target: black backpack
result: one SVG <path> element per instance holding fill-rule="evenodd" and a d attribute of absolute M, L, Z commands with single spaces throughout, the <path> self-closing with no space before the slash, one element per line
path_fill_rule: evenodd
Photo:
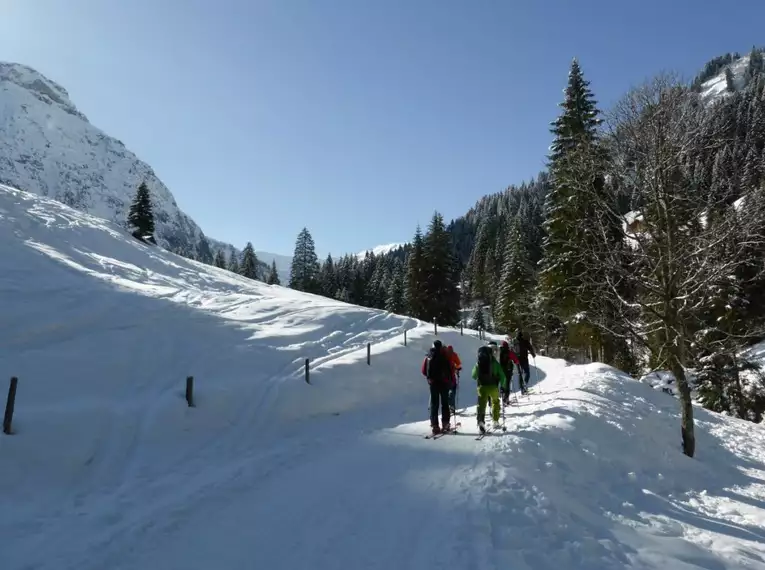
<path fill-rule="evenodd" d="M 484 385 L 491 384 L 492 374 L 492 351 L 490 346 L 481 346 L 478 350 L 477 358 L 478 374 L 478 385 Z"/>
<path fill-rule="evenodd" d="M 509 353 L 510 355 L 510 347 L 502 345 L 500 348 L 500 355 L 499 359 L 501 366 L 505 369 L 507 368 L 510 360 Z"/>
<path fill-rule="evenodd" d="M 435 348 L 431 348 L 428 353 L 427 357 L 426 372 L 426 378 L 430 380 L 439 381 L 443 380 L 443 356 L 441 352 Z"/>

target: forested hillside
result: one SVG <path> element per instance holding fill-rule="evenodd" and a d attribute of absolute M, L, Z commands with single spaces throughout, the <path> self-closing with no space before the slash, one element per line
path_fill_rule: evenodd
<path fill-rule="evenodd" d="M 670 369 L 676 378 L 684 413 L 683 434 L 686 453 L 693 455 L 691 398 L 695 395 L 709 408 L 759 422 L 765 412 L 765 383 L 762 374 L 741 374 L 751 365 L 738 357 L 742 350 L 765 337 L 765 78 L 762 50 L 755 49 L 746 57 L 729 54 L 711 61 L 691 84 L 666 73 L 628 92 L 614 107 L 603 113 L 578 61 L 573 60 L 559 116 L 552 123 L 553 140 L 546 170 L 530 181 L 481 199 L 466 215 L 447 224 L 437 211 L 424 233 L 417 227 L 411 244 L 384 255 L 369 254 L 361 261 L 353 254 L 319 263 L 308 229 L 300 233 L 293 261 L 291 287 L 453 326 L 459 322 L 462 308 L 472 310 L 471 325 L 511 335 L 521 328 L 548 354 L 599 360 L 636 374 L 651 368 Z"/>

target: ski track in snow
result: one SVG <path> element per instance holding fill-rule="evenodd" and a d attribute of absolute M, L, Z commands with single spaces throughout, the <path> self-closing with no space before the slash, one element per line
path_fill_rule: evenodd
<path fill-rule="evenodd" d="M 765 568 L 765 435 L 763 427 L 696 409 L 698 455 L 692 460 L 680 454 L 677 401 L 604 365 L 571 366 L 539 356 L 533 370 L 534 390 L 504 411 L 507 430 L 475 441 L 475 389 L 469 373 L 479 340 L 450 329 L 439 330 L 441 340 L 456 347 L 465 365 L 459 404 L 465 406 L 460 433 L 427 441 L 427 389 L 418 368 L 433 337 L 430 324 L 257 283 L 138 244 L 113 225 L 47 200 L 0 186 L 0 257 L 6 261 L 0 293 L 15 302 L 5 307 L 0 361 L 20 379 L 13 437 L 0 437 L 0 486 L 7 490 L 0 513 L 0 567 L 21 570 L 276 568 L 387 569 L 458 568 L 468 570 L 742 569 Z M 183 378 L 195 373 L 195 409 L 183 401 Z M 305 357 L 311 358 L 311 386 L 301 379 Z M 372 367 L 366 364 L 366 342 L 372 342 Z"/>

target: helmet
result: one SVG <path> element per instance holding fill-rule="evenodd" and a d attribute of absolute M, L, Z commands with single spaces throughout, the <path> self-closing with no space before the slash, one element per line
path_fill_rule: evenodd
<path fill-rule="evenodd" d="M 437 339 L 438 340 L 433 341 L 433 348 L 440 350 L 442 347 L 442 343 L 441 341 Z"/>

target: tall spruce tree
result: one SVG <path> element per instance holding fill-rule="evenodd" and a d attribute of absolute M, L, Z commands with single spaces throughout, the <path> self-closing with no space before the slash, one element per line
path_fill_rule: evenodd
<path fill-rule="evenodd" d="M 272 260 L 272 263 L 266 279 L 267 284 L 272 285 L 281 285 L 280 279 L 278 273 L 276 265 L 275 260 Z"/>
<path fill-rule="evenodd" d="M 425 280 L 425 310 L 428 320 L 434 320 L 445 326 L 453 326 L 459 323 L 460 296 L 457 285 L 458 279 L 453 256 L 453 252 L 450 234 L 446 229 L 442 215 L 435 211 L 423 241 Z"/>
<path fill-rule="evenodd" d="M 319 275 L 319 285 L 321 290 L 321 294 L 332 299 L 336 294 L 338 289 L 335 264 L 331 254 L 329 254 L 321 267 Z"/>
<path fill-rule="evenodd" d="M 242 262 L 240 271 L 243 276 L 254 280 L 258 279 L 258 261 L 251 242 L 247 242 L 242 254 Z"/>
<path fill-rule="evenodd" d="M 320 268 L 313 239 L 308 229 L 304 227 L 300 232 L 297 238 L 292 261 L 291 268 L 289 287 L 298 290 L 311 293 L 321 293 L 319 281 L 319 272 Z"/>
<path fill-rule="evenodd" d="M 543 245 L 539 288 L 540 300 L 547 312 L 558 315 L 565 320 L 577 316 L 585 307 L 583 284 L 588 281 L 585 276 L 587 269 L 583 257 L 587 255 L 583 245 L 588 227 L 587 218 L 589 207 L 585 196 L 573 189 L 577 187 L 578 165 L 570 157 L 581 146 L 596 147 L 598 136 L 597 130 L 601 121 L 594 97 L 576 58 L 571 65 L 561 114 L 552 124 L 553 142 L 549 161 L 550 177 L 550 188 L 545 206 L 546 219 L 544 225 L 546 235 Z M 573 326 L 574 336 L 568 340 L 583 347 L 591 343 L 591 329 Z M 579 324 L 577 318 L 572 324 Z"/>
<path fill-rule="evenodd" d="M 396 314 L 403 314 L 405 309 L 404 294 L 404 271 L 403 264 L 400 260 L 396 260 L 390 281 L 389 281 L 385 306 L 386 310 Z"/>
<path fill-rule="evenodd" d="M 229 260 L 228 266 L 228 270 L 233 273 L 240 274 L 240 266 L 239 257 L 235 250 L 231 250 Z"/>
<path fill-rule="evenodd" d="M 418 224 L 414 237 L 411 250 L 407 259 L 406 278 L 405 300 L 409 315 L 419 319 L 426 319 L 426 272 L 424 246 L 424 242 L 420 226 Z"/>
<path fill-rule="evenodd" d="M 522 232 L 519 218 L 515 218 L 511 225 L 509 234 L 506 241 L 502 271 L 501 283 L 499 289 L 497 303 L 497 329 L 510 335 L 513 330 L 519 328 L 527 331 L 532 328 L 534 315 L 532 308 L 535 278 L 533 268 L 529 256 L 528 246 Z"/>
<path fill-rule="evenodd" d="M 138 188 L 134 199 L 130 207 L 127 220 L 133 236 L 141 240 L 156 243 L 154 235 L 155 229 L 152 203 L 149 190 L 145 182 L 142 182 Z"/>

